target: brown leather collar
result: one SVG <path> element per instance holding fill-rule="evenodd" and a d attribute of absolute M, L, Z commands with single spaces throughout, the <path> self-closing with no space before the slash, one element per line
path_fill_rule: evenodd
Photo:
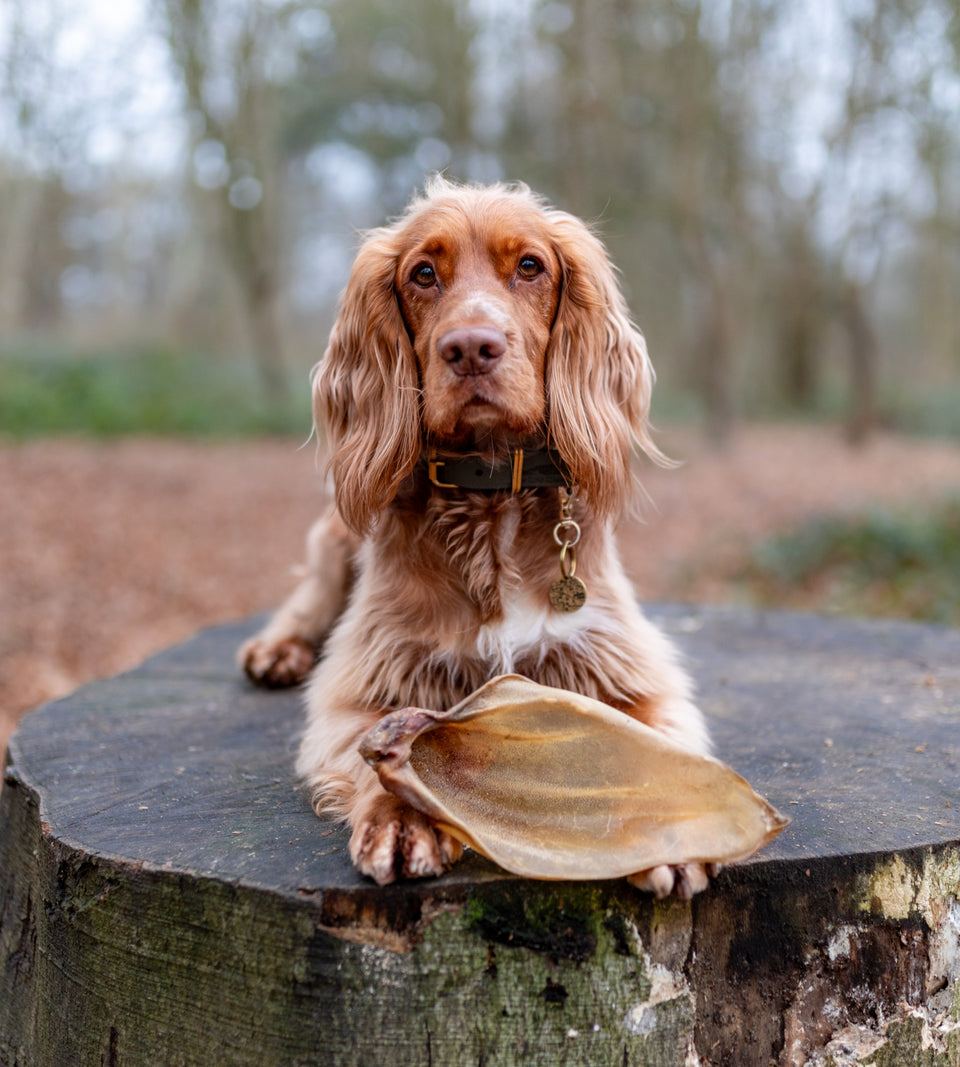
<path fill-rule="evenodd" d="M 542 448 L 529 450 L 519 449 L 493 462 L 485 456 L 451 457 L 439 457 L 433 449 L 425 457 L 428 477 L 432 484 L 441 488 L 457 488 L 478 491 L 509 491 L 514 493 L 527 489 L 550 487 L 563 487 L 570 488 L 572 484 L 569 471 L 558 453 L 550 449 Z"/>

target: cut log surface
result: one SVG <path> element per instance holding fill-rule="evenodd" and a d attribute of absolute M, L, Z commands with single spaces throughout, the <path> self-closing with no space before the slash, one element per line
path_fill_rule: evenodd
<path fill-rule="evenodd" d="M 352 870 L 344 829 L 315 817 L 292 769 L 302 715 L 300 693 L 254 690 L 239 676 L 233 653 L 259 620 L 211 629 L 120 677 L 96 683 L 26 716 L 11 743 L 0 801 L 0 1065 L 7 1066 L 257 1064 L 403 1065 L 520 1064 L 647 1065 L 960 1064 L 960 631 L 897 622 L 840 620 L 732 609 L 667 606 L 650 611 L 684 650 L 720 756 L 793 821 L 767 850 L 722 874 L 693 902 L 654 901 L 621 882 L 540 883 L 512 877 L 473 853 L 441 878 L 377 887 Z"/>

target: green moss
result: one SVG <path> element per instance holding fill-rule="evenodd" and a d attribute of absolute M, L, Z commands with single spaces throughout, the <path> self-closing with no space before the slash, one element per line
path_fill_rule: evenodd
<path fill-rule="evenodd" d="M 554 958 L 569 959 L 581 962 L 591 957 L 597 948 L 602 922 L 602 909 L 599 890 L 588 885 L 564 885 L 562 890 L 548 883 L 535 885 L 517 882 L 498 886 L 495 891 L 481 890 L 471 897 L 467 912 L 467 922 L 471 931 L 495 943 L 525 947 Z"/>
<path fill-rule="evenodd" d="M 622 952 L 626 938 L 616 936 L 603 921 L 603 908 L 594 911 L 589 922 L 582 909 L 593 892 L 517 884 L 516 889 L 479 899 L 475 896 L 461 913 L 442 915 L 431 924 L 413 954 L 401 956 L 364 946 L 344 945 L 344 955 L 350 957 L 350 985 L 359 995 L 370 983 L 402 985 L 405 1011 L 415 1011 L 428 1038 L 433 1062 L 482 1062 L 487 1065 L 538 1064 L 597 1064 L 682 1065 L 694 1016 L 690 996 L 678 985 L 674 996 L 664 996 L 647 1007 L 653 985 L 646 957 Z M 385 999 L 370 1024 L 372 1033 L 389 1032 L 396 1023 L 396 1004 Z M 349 1063 L 372 1063 L 373 1048 L 357 1051 Z M 581 954 L 585 930 L 592 937 L 589 963 Z M 524 889 L 532 899 L 522 900 Z"/>
<path fill-rule="evenodd" d="M 894 920 L 903 920 L 918 914 L 930 927 L 936 927 L 941 920 L 944 902 L 951 898 L 960 897 L 960 848 L 947 848 L 940 850 L 928 850 L 916 866 L 909 865 L 902 856 L 897 855 L 858 876 L 855 892 L 858 910 Z"/>
<path fill-rule="evenodd" d="M 925 1022 L 921 1017 L 909 1016 L 904 1019 L 890 1023 L 887 1029 L 886 1040 L 883 1046 L 862 1062 L 873 1067 L 957 1067 L 958 1061 L 954 1051 L 938 1051 L 925 1040 Z"/>

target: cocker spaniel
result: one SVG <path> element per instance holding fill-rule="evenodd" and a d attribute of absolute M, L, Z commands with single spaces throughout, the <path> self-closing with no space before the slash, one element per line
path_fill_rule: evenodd
<path fill-rule="evenodd" d="M 700 753 L 708 751 L 707 731 L 670 644 L 640 611 L 617 556 L 613 527 L 632 495 L 631 455 L 635 446 L 661 460 L 646 425 L 653 375 L 642 335 L 632 323 L 605 248 L 581 220 L 547 206 L 524 186 L 463 187 L 435 178 L 395 224 L 372 231 L 359 250 L 330 340 L 313 377 L 314 416 L 329 448 L 337 506 L 310 530 L 305 578 L 262 631 L 240 650 L 249 678 L 264 685 L 295 684 L 308 676 L 308 719 L 297 765 L 319 812 L 337 813 L 351 826 L 350 852 L 357 869 L 379 882 L 439 874 L 460 856 L 461 844 L 382 788 L 358 752 L 358 741 L 384 713 L 405 706 L 448 709 L 493 676 L 513 672 L 601 700 Z M 707 884 L 708 871 L 694 864 L 640 871 L 629 880 L 660 895 L 690 896 Z"/>

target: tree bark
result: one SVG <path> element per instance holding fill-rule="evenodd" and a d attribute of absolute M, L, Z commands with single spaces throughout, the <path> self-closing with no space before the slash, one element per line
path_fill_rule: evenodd
<path fill-rule="evenodd" d="M 609 1067 L 770 1066 L 826 1061 L 831 1047 L 861 1043 L 877 1067 L 958 1067 L 960 1032 L 949 1019 L 960 1012 L 957 912 L 960 895 L 960 806 L 956 802 L 956 740 L 960 728 L 960 631 L 901 623 L 850 621 L 683 606 L 654 615 L 698 665 L 698 683 L 719 753 L 795 821 L 760 855 L 724 871 L 693 902 L 655 901 L 620 882 L 536 882 L 515 878 L 472 854 L 442 877 L 376 887 L 352 870 L 343 829 L 317 819 L 293 778 L 291 741 L 302 719 L 299 693 L 251 690 L 238 679 L 233 651 L 259 622 L 212 629 L 121 677 L 99 682 L 25 717 L 13 739 L 0 802 L 0 1064 L 6 1067 L 61 1067 L 65 1064 L 380 1067 L 461 1064 Z"/>
<path fill-rule="evenodd" d="M 864 305 L 863 293 L 857 284 L 852 282 L 847 285 L 842 298 L 842 316 L 848 334 L 849 372 L 849 403 L 846 430 L 847 439 L 853 446 L 864 443 L 877 426 L 877 389 L 879 352 L 876 336 Z"/>

